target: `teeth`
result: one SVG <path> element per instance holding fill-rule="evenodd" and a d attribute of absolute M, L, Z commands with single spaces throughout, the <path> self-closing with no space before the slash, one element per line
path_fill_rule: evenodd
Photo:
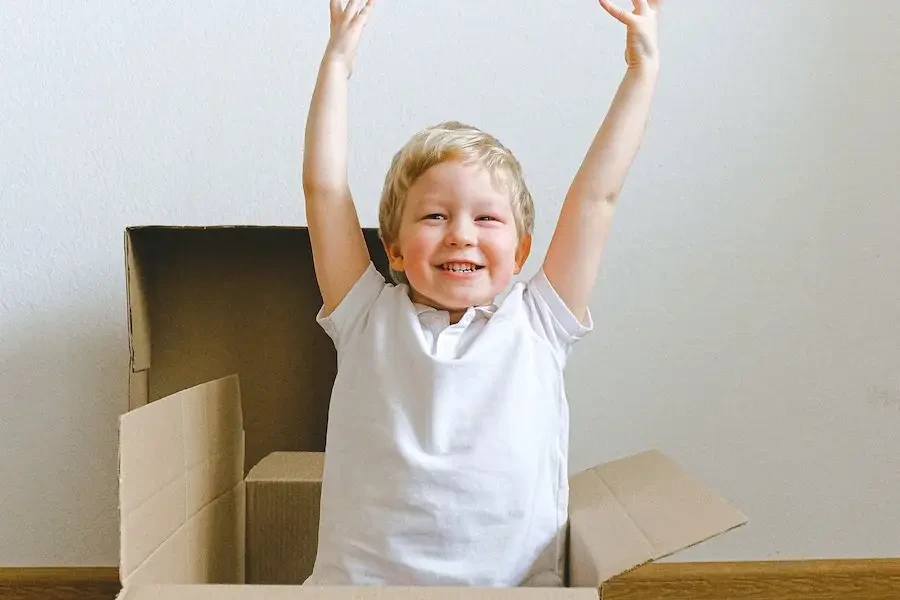
<path fill-rule="evenodd" d="M 476 267 L 470 264 L 464 263 L 448 263 L 443 265 L 443 269 L 446 270 L 456 272 L 470 272 L 476 270 Z"/>

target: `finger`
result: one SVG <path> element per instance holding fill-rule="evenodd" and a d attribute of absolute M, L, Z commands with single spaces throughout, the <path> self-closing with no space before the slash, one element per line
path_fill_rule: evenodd
<path fill-rule="evenodd" d="M 633 0 L 634 9 L 637 14 L 645 14 L 650 11 L 650 7 L 647 0 Z"/>
<path fill-rule="evenodd" d="M 628 25 L 633 22 L 633 14 L 612 3 L 611 0 L 599 0 L 602 7 L 612 16 L 624 24 Z"/>
<path fill-rule="evenodd" d="M 344 23 L 349 25 L 349 24 L 358 14 L 363 5 L 366 0 L 350 0 L 350 1 L 344 11 Z"/>
<path fill-rule="evenodd" d="M 357 26 L 363 27 L 367 21 L 370 14 L 372 10 L 375 0 L 366 0 L 365 4 L 359 12 L 353 19 L 350 24 L 353 27 Z"/>
<path fill-rule="evenodd" d="M 340 17 L 342 14 L 342 0 L 330 0 L 330 12 L 332 23 L 338 22 Z"/>

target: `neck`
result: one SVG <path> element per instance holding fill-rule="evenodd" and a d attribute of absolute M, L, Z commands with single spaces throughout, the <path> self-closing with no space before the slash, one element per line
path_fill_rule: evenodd
<path fill-rule="evenodd" d="M 448 311 L 449 315 L 449 320 L 450 324 L 454 324 L 458 323 L 461 319 L 465 312 L 466 311 L 455 311 L 452 310 Z"/>
<path fill-rule="evenodd" d="M 438 310 L 444 311 L 449 314 L 449 320 L 451 324 L 458 323 L 468 308 L 451 308 L 443 306 L 436 302 L 418 293 L 414 289 L 410 288 L 410 298 L 412 302 L 434 308 Z"/>

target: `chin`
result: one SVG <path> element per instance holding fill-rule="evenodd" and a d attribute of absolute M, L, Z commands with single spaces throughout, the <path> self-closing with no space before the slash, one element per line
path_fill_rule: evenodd
<path fill-rule="evenodd" d="M 473 293 L 471 294 L 461 294 L 449 296 L 445 296 L 441 298 L 443 306 L 453 310 L 465 310 L 467 307 L 489 305 L 496 299 L 496 294 L 493 295 L 484 293 Z"/>
<path fill-rule="evenodd" d="M 469 307 L 488 305 L 494 302 L 497 296 L 502 292 L 502 288 L 495 292 L 497 281 L 464 282 L 466 281 L 444 281 L 438 278 L 429 277 L 430 273 L 422 276 L 418 273 L 407 273 L 410 285 L 420 300 L 445 310 L 464 310 Z"/>
<path fill-rule="evenodd" d="M 474 294 L 458 293 L 454 294 L 443 293 L 439 290 L 429 289 L 425 286 L 418 288 L 413 284 L 416 296 L 413 297 L 417 302 L 432 306 L 441 310 L 454 311 L 463 311 L 472 306 L 477 306 L 489 303 L 493 301 L 493 297 L 487 302 L 482 301 L 483 294 L 472 293 Z"/>

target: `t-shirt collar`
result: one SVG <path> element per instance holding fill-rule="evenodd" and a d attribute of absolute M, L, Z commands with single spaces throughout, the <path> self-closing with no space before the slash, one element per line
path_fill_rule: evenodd
<path fill-rule="evenodd" d="M 497 305 L 493 303 L 490 304 L 471 307 L 478 313 L 480 313 L 489 318 L 495 314 L 498 309 Z M 445 311 L 426 305 L 414 302 L 413 305 L 417 315 L 421 316 L 426 313 L 431 312 Z"/>

